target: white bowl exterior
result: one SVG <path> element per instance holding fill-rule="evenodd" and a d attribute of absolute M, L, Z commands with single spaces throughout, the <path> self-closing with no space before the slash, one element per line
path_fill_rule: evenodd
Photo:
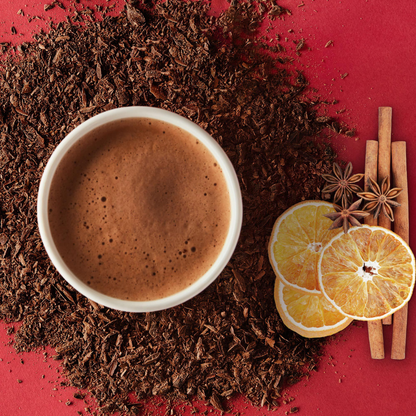
<path fill-rule="evenodd" d="M 64 279 L 79 292 L 95 302 L 114 309 L 130 312 L 147 312 L 165 309 L 179 305 L 197 295 L 215 280 L 226 266 L 234 251 L 238 241 L 242 224 L 242 202 L 241 193 L 237 177 L 234 169 L 226 154 L 216 141 L 205 131 L 188 119 L 163 109 L 135 106 L 137 107 L 127 107 L 110 110 L 93 117 L 76 127 L 57 147 L 49 160 L 42 176 L 38 194 L 38 225 L 42 241 L 51 261 Z M 103 294 L 93 289 L 82 281 L 70 270 L 61 257 L 54 243 L 49 226 L 48 215 L 48 203 L 49 193 L 53 177 L 58 166 L 63 157 L 71 146 L 84 135 L 98 127 L 116 120 L 136 117 L 160 120 L 174 125 L 188 132 L 203 143 L 210 151 L 222 169 L 227 185 L 230 197 L 230 207 L 231 215 L 229 231 L 223 248 L 219 256 L 211 268 L 195 282 L 184 290 L 164 298 L 148 301 L 130 301 L 114 298 Z"/>

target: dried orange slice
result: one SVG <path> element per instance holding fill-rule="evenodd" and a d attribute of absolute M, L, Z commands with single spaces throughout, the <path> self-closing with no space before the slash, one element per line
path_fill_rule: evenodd
<path fill-rule="evenodd" d="M 411 297 L 415 283 L 415 257 L 406 242 L 393 232 L 384 228 L 375 226 L 352 227 L 347 234 L 340 233 L 336 236 L 323 248 L 318 265 L 319 284 L 325 296 L 337 310 L 346 316 L 359 320 L 375 320 L 384 318 L 390 315 L 405 305 Z"/>
<path fill-rule="evenodd" d="M 293 206 L 284 212 L 275 222 L 269 244 L 269 259 L 276 274 L 285 284 L 298 289 L 304 289 L 313 293 L 320 293 L 318 284 L 317 265 L 322 249 L 333 237 L 338 234 L 339 230 L 328 231 L 333 222 L 322 215 L 335 211 L 332 204 L 324 201 L 304 201 Z"/>
<path fill-rule="evenodd" d="M 305 337 L 312 338 L 330 336 L 346 328 L 353 320 L 343 315 L 320 293 L 313 293 L 286 285 L 276 278 L 275 289 L 275 300 L 277 309 L 285 325 L 292 330 Z"/>

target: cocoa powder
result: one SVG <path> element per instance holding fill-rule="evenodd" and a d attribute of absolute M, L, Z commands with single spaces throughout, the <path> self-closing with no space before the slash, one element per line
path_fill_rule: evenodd
<path fill-rule="evenodd" d="M 174 0 L 161 4 L 128 4 L 125 11 L 118 16 L 83 25 L 60 23 L 31 43 L 20 48 L 20 56 L 5 58 L 0 69 L 0 182 L 2 197 L 0 201 L 0 318 L 10 322 L 21 321 L 22 325 L 15 336 L 16 350 L 24 351 L 47 345 L 54 347 L 70 385 L 87 390 L 95 397 L 102 413 L 118 411 L 133 414 L 138 413 L 141 400 L 156 395 L 185 401 L 197 397 L 220 411 L 228 408 L 227 399 L 235 394 L 243 394 L 254 405 L 279 406 L 281 387 L 294 383 L 317 366 L 323 341 L 302 338 L 285 327 L 277 314 L 273 299 L 274 275 L 267 258 L 267 243 L 275 219 L 291 205 L 305 199 L 321 199 L 322 173 L 330 172 L 335 155 L 328 144 L 321 140 L 325 127 L 339 133 L 339 123 L 318 112 L 319 102 L 308 98 L 308 82 L 302 73 L 291 73 L 285 64 L 289 55 L 276 45 L 277 58 L 268 57 L 250 42 L 262 20 L 290 13 L 273 2 L 261 2 L 258 8 L 233 0 L 228 11 L 217 18 L 208 15 L 203 3 Z M 207 130 L 222 146 L 235 166 L 243 193 L 244 221 L 240 241 L 228 266 L 216 282 L 197 297 L 180 306 L 156 313 L 130 314 L 104 308 L 78 294 L 56 272 L 43 249 L 36 223 L 36 198 L 40 177 L 51 153 L 68 132 L 89 117 L 112 108 L 130 105 L 148 105 L 168 109 L 189 118 Z M 129 392 L 134 392 L 137 400 L 132 404 Z"/>

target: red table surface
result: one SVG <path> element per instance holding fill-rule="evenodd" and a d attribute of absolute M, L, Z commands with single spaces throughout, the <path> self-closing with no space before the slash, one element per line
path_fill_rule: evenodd
<path fill-rule="evenodd" d="M 411 245 L 415 251 L 416 219 L 412 212 L 416 196 L 414 190 L 416 141 L 414 135 L 416 120 L 416 81 L 413 76 L 416 68 L 416 33 L 414 21 L 416 14 L 416 3 L 407 1 L 321 0 L 280 0 L 279 5 L 290 8 L 293 14 L 273 23 L 276 31 L 290 42 L 304 38 L 307 46 L 300 59 L 307 77 L 322 96 L 340 101 L 333 109 L 347 109 L 339 118 L 357 130 L 357 137 L 339 139 L 333 144 L 342 159 L 353 161 L 356 173 L 363 170 L 366 140 L 377 139 L 378 106 L 389 106 L 393 108 L 393 140 L 406 140 L 407 147 L 410 206 Z M 356 323 L 349 327 L 327 347 L 318 371 L 284 392 L 287 403 L 272 414 L 283 415 L 296 405 L 302 415 L 378 415 L 415 415 L 416 401 L 414 390 L 416 379 L 416 310 L 413 299 L 409 305 L 407 352 L 405 361 L 398 361 L 390 359 L 391 327 L 384 327 L 386 354 L 385 360 L 371 360 L 366 323 Z M 59 362 L 44 358 L 42 352 L 17 354 L 9 343 L 13 339 L 6 334 L 6 328 L 11 326 L 0 322 L 0 415 L 43 415 L 74 415 L 78 411 L 84 412 L 85 403 L 72 397 L 76 389 L 59 387 L 61 380 Z M 27 41 L 51 19 L 58 21 L 65 18 L 65 12 L 57 7 L 47 12 L 43 11 L 44 1 L 34 0 L 2 0 L 0 4 L 0 41 L 10 41 L 16 44 Z M 252 407 L 242 398 L 232 399 L 232 409 L 247 415 L 268 415 L 269 411 Z M 118 12 L 125 5 L 123 0 L 84 1 L 80 4 L 91 6 L 95 4 L 115 5 L 114 12 Z M 214 11 L 227 7 L 227 2 L 220 0 L 212 0 Z M 43 15 L 44 21 L 35 19 L 28 23 L 28 17 Z M 12 35 L 11 25 L 16 28 L 18 34 Z M 164 414 L 163 405 L 157 414 Z M 62 2 L 73 9 L 69 1 Z M 324 47 L 330 39 L 333 45 Z M 68 400 L 73 404 L 66 406 Z M 18 13 L 20 8 L 24 15 Z"/>

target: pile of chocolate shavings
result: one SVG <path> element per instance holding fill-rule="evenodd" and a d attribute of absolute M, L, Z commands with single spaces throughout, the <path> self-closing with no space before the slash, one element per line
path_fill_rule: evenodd
<path fill-rule="evenodd" d="M 25 351 L 46 345 L 54 346 L 70 385 L 87 390 L 95 397 L 103 413 L 117 411 L 135 414 L 142 399 L 156 395 L 187 401 L 197 396 L 219 410 L 227 409 L 227 399 L 239 392 L 256 405 L 278 406 L 282 386 L 294 383 L 316 366 L 323 341 L 305 339 L 286 328 L 277 314 L 273 299 L 274 275 L 267 258 L 267 243 L 275 219 L 291 205 L 305 199 L 321 199 L 322 173 L 330 171 L 335 156 L 329 146 L 314 140 L 333 121 L 316 113 L 317 103 L 306 98 L 307 82 L 301 73 L 293 83 L 289 73 L 277 62 L 262 56 L 247 42 L 232 43 L 232 31 L 237 29 L 228 13 L 218 18 L 208 16 L 201 2 L 168 1 L 153 8 L 127 5 L 127 13 L 83 26 L 61 23 L 26 47 L 19 60 L 8 58 L 0 69 L 0 259 L 0 319 L 23 322 L 15 338 L 17 351 Z M 36 224 L 36 198 L 40 177 L 53 150 L 68 132 L 88 118 L 111 108 L 131 105 L 147 105 L 168 109 L 191 119 L 207 130 L 223 147 L 236 168 L 244 199 L 244 222 L 239 244 L 228 266 L 215 283 L 198 296 L 183 305 L 157 313 L 137 314 L 120 312 L 102 307 L 80 295 L 62 279 L 51 264 L 43 247 Z M 128 392 L 135 392 L 139 405 L 131 404 Z M 263 18 L 253 12 L 253 20 Z"/>

